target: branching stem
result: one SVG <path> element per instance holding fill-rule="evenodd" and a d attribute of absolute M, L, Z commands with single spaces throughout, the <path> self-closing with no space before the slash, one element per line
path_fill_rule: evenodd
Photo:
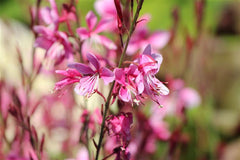
<path fill-rule="evenodd" d="M 119 69 L 122 65 L 124 57 L 125 56 L 128 45 L 133 32 L 134 32 L 137 22 L 138 17 L 143 4 L 144 0 L 139 0 L 135 14 L 132 22 L 130 28 L 129 33 L 127 37 L 123 51 L 120 58 L 119 65 L 118 63 L 118 67 Z M 103 115 L 103 119 L 102 121 L 100 135 L 97 147 L 96 157 L 95 160 L 98 160 L 101 147 L 104 135 L 105 122 L 107 114 L 108 111 L 111 98 L 113 89 L 115 84 L 115 81 L 114 81 L 111 86 L 107 99 L 106 104 L 105 102 L 105 107 Z"/>

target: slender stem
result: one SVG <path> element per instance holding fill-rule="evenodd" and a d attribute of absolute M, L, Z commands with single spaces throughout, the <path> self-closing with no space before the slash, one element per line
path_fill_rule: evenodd
<path fill-rule="evenodd" d="M 113 88 L 115 84 L 115 80 L 111 86 L 107 99 L 106 103 L 105 104 L 105 109 L 103 114 L 103 118 L 102 122 L 101 127 L 100 135 L 97 147 L 96 157 L 95 160 L 98 160 L 99 154 L 101 147 L 102 141 L 104 136 L 104 132 L 105 124 L 106 117 L 108 110 L 111 98 L 111 93 L 112 95 Z"/>
<path fill-rule="evenodd" d="M 103 119 L 102 121 L 100 135 L 97 148 L 96 156 L 95 160 L 98 160 L 100 150 L 104 135 L 105 122 L 107 114 L 108 111 L 111 98 L 113 89 L 115 84 L 115 81 L 114 81 L 111 86 L 107 99 L 106 103 L 105 104 L 105 109 L 103 115 Z M 127 48 L 132 34 L 136 26 L 138 17 L 143 4 L 144 0 L 140 0 L 138 3 L 137 9 L 135 13 L 134 18 L 131 24 L 129 33 L 125 44 L 123 52 L 122 52 L 118 66 L 118 68 L 120 68 L 123 62 L 124 56 L 126 53 Z"/>
<path fill-rule="evenodd" d="M 130 27 L 129 35 L 128 35 L 124 48 L 123 53 L 121 55 L 118 67 L 122 67 L 121 66 L 123 62 L 124 57 L 126 53 L 127 48 L 132 34 L 135 29 L 137 22 L 138 17 L 141 9 L 142 7 L 142 3 L 143 5 L 144 0 L 140 0 L 138 3 L 137 9 L 135 13 L 134 18 Z"/>

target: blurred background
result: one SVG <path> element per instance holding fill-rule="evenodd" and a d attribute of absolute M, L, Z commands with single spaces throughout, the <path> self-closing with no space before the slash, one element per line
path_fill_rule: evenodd
<path fill-rule="evenodd" d="M 152 31 L 157 30 L 169 30 L 174 36 L 166 47 L 162 51 L 164 59 L 160 77 L 169 75 L 175 78 L 180 78 L 185 80 L 186 85 L 194 88 L 198 91 L 202 98 L 202 102 L 201 106 L 189 110 L 187 114 L 189 121 L 185 130 L 191 134 L 192 139 L 190 147 L 186 148 L 184 151 L 183 159 L 219 159 L 218 157 L 227 160 L 240 160 L 240 62 L 240 2 L 236 0 L 210 0 L 200 1 L 204 4 L 199 4 L 193 0 L 145 0 L 141 13 L 150 13 L 152 18 L 149 23 L 149 27 Z M 32 42 L 32 36 L 29 29 L 30 21 L 29 6 L 34 4 L 34 0 L 0 0 L 0 54 L 1 58 L 8 51 L 10 55 L 11 50 L 7 46 L 12 44 L 10 37 L 17 39 L 22 43 L 23 47 L 31 48 Z M 94 0 L 79 0 L 78 7 L 82 20 L 89 10 L 94 10 Z M 0 68 L 1 77 L 6 70 L 6 62 L 11 71 L 11 65 L 6 58 L 2 58 Z M 7 35 L 10 42 L 6 42 L 3 37 L 6 36 L 4 26 L 10 26 L 15 25 L 15 32 L 9 31 Z M 57 0 L 58 5 L 65 1 L 63 0 Z"/>

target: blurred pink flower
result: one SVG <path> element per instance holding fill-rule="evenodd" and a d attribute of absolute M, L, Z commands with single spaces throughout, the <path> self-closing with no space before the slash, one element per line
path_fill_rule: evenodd
<path fill-rule="evenodd" d="M 95 3 L 95 8 L 98 13 L 103 19 L 108 21 L 109 22 L 106 27 L 110 30 L 112 31 L 117 30 L 117 24 L 118 26 L 117 17 L 117 13 L 116 8 L 114 2 L 114 0 L 97 0 Z"/>
<path fill-rule="evenodd" d="M 167 110 L 165 106 L 161 108 L 160 108 L 154 104 L 151 108 L 151 115 L 149 119 L 149 123 L 152 128 L 154 133 L 157 138 L 163 140 L 167 140 L 170 136 L 170 131 L 168 130 L 168 126 L 166 122 L 165 123 L 164 119 L 167 114 Z"/>
<path fill-rule="evenodd" d="M 67 24 L 69 20 L 74 21 L 78 20 L 77 19 L 76 14 L 76 10 L 74 6 L 72 5 L 63 4 L 62 14 L 60 18 L 59 19 L 60 22 L 64 22 L 67 21 Z"/>
<path fill-rule="evenodd" d="M 57 30 L 59 23 L 59 16 L 57 6 L 55 0 L 49 0 L 49 1 L 51 8 L 50 7 L 46 7 L 40 8 L 39 12 L 40 20 L 41 20 L 46 24 L 48 25 L 49 29 L 56 30 Z"/>
<path fill-rule="evenodd" d="M 49 60 L 54 62 L 55 66 L 56 65 L 60 63 L 65 59 L 67 58 L 71 58 L 73 53 L 72 45 L 71 44 L 66 33 L 58 31 L 54 31 L 46 27 L 42 26 L 35 26 L 34 29 L 35 32 L 39 34 L 39 35 L 36 39 L 35 43 L 35 47 L 39 47 L 45 49 L 46 51 L 46 56 Z"/>
<path fill-rule="evenodd" d="M 128 50 L 127 48 L 127 53 L 128 55 L 132 55 L 136 53 L 138 50 L 142 51 L 146 48 L 148 44 L 151 44 L 152 48 L 155 51 L 159 51 L 157 50 L 161 49 L 166 46 L 170 39 L 170 33 L 166 31 L 157 31 L 151 34 L 150 35 L 150 31 L 147 28 L 146 23 L 142 22 L 138 22 L 140 23 L 136 26 L 136 29 L 129 43 Z M 147 20 L 148 18 L 149 17 L 145 16 L 141 18 L 144 22 L 146 17 Z"/>
<path fill-rule="evenodd" d="M 76 158 L 68 158 L 64 160 L 89 160 L 89 156 L 88 151 L 86 147 L 81 147 L 78 151 Z"/>
<path fill-rule="evenodd" d="M 109 116 L 107 120 L 107 127 L 110 135 L 116 136 L 117 140 L 124 146 L 127 146 L 130 141 L 131 137 L 130 130 L 131 125 L 133 122 L 133 120 L 132 113 L 128 113 L 130 112 L 126 113 L 120 113 L 120 114 L 116 116 L 112 115 Z"/>
<path fill-rule="evenodd" d="M 201 99 L 197 91 L 192 88 L 188 87 L 186 87 L 182 89 L 179 94 L 180 94 L 180 98 L 183 104 L 186 108 L 190 108 L 195 107 L 199 105 L 201 101 Z"/>
<path fill-rule="evenodd" d="M 63 7 L 61 15 L 59 14 L 56 2 L 54 1 L 56 0 L 48 0 L 50 4 L 50 7 L 44 7 L 40 8 L 39 13 L 39 17 L 41 21 L 43 21 L 44 25 L 45 23 L 49 29 L 54 30 L 58 30 L 59 24 L 60 23 L 65 22 L 69 23 L 69 21 L 76 21 L 76 11 L 74 6 L 70 5 L 63 4 Z"/>
<path fill-rule="evenodd" d="M 200 96 L 197 92 L 197 91 L 192 88 L 188 87 L 185 87 L 184 81 L 180 79 L 169 79 L 169 87 L 172 92 L 168 95 L 163 97 L 161 100 L 161 102 L 166 109 L 168 114 L 175 114 L 182 115 L 183 113 L 184 108 L 190 108 L 198 106 L 201 102 L 201 100 Z"/>

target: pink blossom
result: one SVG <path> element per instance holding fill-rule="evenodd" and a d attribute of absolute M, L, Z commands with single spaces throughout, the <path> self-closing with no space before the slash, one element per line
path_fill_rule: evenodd
<path fill-rule="evenodd" d="M 161 105 L 161 101 L 160 100 L 163 95 L 167 95 L 169 92 L 168 88 L 161 82 L 155 77 L 149 74 L 144 76 L 144 93 L 145 93 L 154 101 L 158 104 Z"/>
<path fill-rule="evenodd" d="M 159 70 L 163 59 L 161 55 L 162 54 L 152 53 L 151 47 L 149 44 L 145 49 L 142 54 L 138 56 L 138 57 L 134 62 L 138 63 L 138 70 L 144 74 L 144 75 L 146 74 L 150 74 L 155 75 Z"/>
<path fill-rule="evenodd" d="M 152 44 L 151 45 L 154 51 L 156 51 L 163 48 L 169 41 L 170 37 L 170 33 L 166 31 L 157 31 L 151 34 L 149 34 L 150 32 L 147 28 L 145 22 L 143 25 L 139 25 L 143 22 L 140 22 L 140 24 L 138 24 L 134 33 L 130 40 L 129 45 L 127 50 L 127 54 L 129 55 L 133 55 L 134 54 L 140 49 L 140 51 L 143 51 L 148 44 Z M 145 18 L 146 17 L 141 18 L 144 20 Z"/>
<path fill-rule="evenodd" d="M 106 27 L 108 29 L 112 31 L 117 30 L 117 15 L 116 8 L 114 2 L 114 0 L 97 0 L 95 3 L 95 8 L 98 13 L 103 19 L 108 21 L 109 22 Z"/>
<path fill-rule="evenodd" d="M 66 71 L 64 70 L 56 70 L 56 73 L 60 74 L 66 77 L 65 79 L 64 77 L 64 79 L 60 81 L 55 84 L 55 88 L 56 90 L 60 90 L 61 89 L 67 85 L 75 83 L 80 81 L 80 79 L 82 76 L 77 70 L 73 69 L 67 69 Z"/>
<path fill-rule="evenodd" d="M 69 20 L 73 21 L 76 21 L 77 19 L 76 14 L 76 10 L 74 6 L 72 5 L 63 4 L 62 14 L 60 18 L 59 19 L 60 22 L 64 22 L 67 21 L 67 24 Z"/>
<path fill-rule="evenodd" d="M 136 95 L 136 89 L 127 82 L 126 83 L 126 78 L 129 82 L 130 80 L 129 74 L 126 71 L 126 70 L 118 68 L 117 68 L 114 70 L 116 83 L 115 87 L 115 91 L 118 90 L 119 90 L 119 91 L 118 95 L 120 99 L 126 102 L 132 102 L 133 96 L 132 98 L 132 94 Z"/>
<path fill-rule="evenodd" d="M 180 94 L 180 98 L 183 103 L 183 104 L 186 108 L 190 108 L 195 107 L 199 105 L 201 101 L 201 99 L 197 91 L 192 88 L 188 87 L 186 87 L 182 89 L 179 94 Z"/>
<path fill-rule="evenodd" d="M 91 11 L 86 15 L 86 18 L 87 28 L 85 28 L 81 27 L 77 29 L 77 32 L 81 40 L 87 40 L 87 39 L 94 42 L 98 44 L 101 44 L 105 46 L 106 48 L 111 49 L 116 49 L 116 45 L 109 39 L 105 36 L 101 35 L 98 34 L 104 31 L 106 31 L 106 24 L 109 22 L 106 20 L 101 20 L 97 25 L 97 18 L 95 14 Z"/>
<path fill-rule="evenodd" d="M 170 131 L 168 130 L 168 126 L 166 122 L 165 123 L 164 119 L 167 114 L 167 109 L 165 105 L 163 108 L 160 108 L 154 104 L 151 109 L 151 115 L 149 119 L 149 123 L 153 130 L 153 133 L 154 131 L 156 137 L 162 140 L 167 140 L 170 136 Z"/>
<path fill-rule="evenodd" d="M 169 92 L 168 88 L 161 82 L 155 77 L 155 75 L 159 70 L 160 66 L 162 62 L 162 57 L 160 54 L 152 53 L 151 52 L 151 47 L 149 44 L 145 49 L 142 55 L 138 56 L 140 57 L 134 62 L 138 63 L 138 68 L 140 72 L 138 76 L 136 78 L 136 82 L 138 85 L 138 90 L 139 94 L 145 93 L 147 95 L 154 101 L 159 104 L 160 104 L 160 99 L 162 95 L 167 95 Z"/>
<path fill-rule="evenodd" d="M 47 58 L 55 62 L 55 66 L 56 65 L 60 63 L 66 58 L 71 58 L 73 51 L 71 44 L 68 39 L 68 37 L 66 33 L 58 31 L 53 31 L 50 29 L 46 27 L 42 26 L 35 26 L 34 28 L 35 32 L 39 34 L 35 42 L 35 47 L 39 47 L 45 49 Z"/>
<path fill-rule="evenodd" d="M 83 75 L 79 82 L 76 86 L 74 91 L 80 95 L 81 95 L 89 97 L 93 94 L 98 87 L 98 81 L 100 77 L 104 82 L 105 84 L 106 85 L 114 80 L 114 75 L 112 71 L 105 67 L 101 67 L 98 59 L 92 54 L 87 54 L 87 58 L 89 61 L 89 65 L 87 65 L 80 63 L 74 63 L 67 65 L 71 68 L 73 68 Z"/>
<path fill-rule="evenodd" d="M 51 8 L 49 7 L 44 7 L 40 9 L 39 14 L 41 21 L 42 19 L 44 23 L 48 25 L 49 28 L 53 30 L 57 30 L 59 23 L 59 16 L 57 6 L 55 0 L 49 0 L 49 1 Z"/>
<path fill-rule="evenodd" d="M 128 112 L 129 113 L 120 113 L 120 114 L 116 116 L 110 115 L 108 118 L 107 123 L 107 127 L 110 135 L 116 136 L 117 140 L 121 143 L 122 143 L 123 146 L 127 146 L 127 145 L 130 141 L 131 137 L 130 130 L 131 124 L 133 123 L 133 119 L 132 114 Z"/>
<path fill-rule="evenodd" d="M 69 21 L 76 21 L 76 11 L 74 6 L 70 5 L 63 4 L 62 15 L 59 15 L 58 9 L 56 4 L 55 0 L 49 0 L 50 6 L 51 7 L 46 7 L 40 8 L 39 12 L 39 16 L 40 20 L 41 20 L 46 24 L 49 29 L 53 30 L 57 30 L 59 26 L 59 23 L 65 22 L 69 23 Z"/>
<path fill-rule="evenodd" d="M 116 84 L 114 89 L 115 95 L 118 91 L 118 97 L 122 100 L 126 102 L 131 102 L 133 101 L 137 103 L 142 102 L 142 98 L 143 99 L 147 96 L 157 103 L 160 104 L 160 102 L 161 96 L 166 95 L 170 92 L 169 91 L 167 87 L 155 77 L 155 74 L 159 71 L 162 61 L 162 57 L 160 54 L 154 53 L 151 52 L 151 47 L 149 44 L 145 49 L 143 53 L 144 54 L 139 55 L 137 59 L 129 63 L 133 63 L 127 68 L 122 69 L 116 68 L 115 71 L 115 78 L 117 83 Z"/>
<path fill-rule="evenodd" d="M 182 115 L 183 113 L 183 109 L 186 108 L 190 108 L 195 107 L 199 105 L 201 101 L 201 99 L 197 91 L 192 88 L 188 87 L 185 87 L 184 81 L 180 79 L 169 79 L 169 87 L 172 91 L 172 93 L 168 95 L 163 97 L 164 98 L 160 100 L 164 107 L 168 108 L 167 109 L 168 114 L 175 114 Z"/>

